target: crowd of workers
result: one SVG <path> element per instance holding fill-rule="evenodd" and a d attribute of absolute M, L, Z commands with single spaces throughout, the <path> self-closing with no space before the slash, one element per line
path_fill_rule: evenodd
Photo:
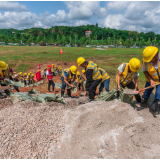
<path fill-rule="evenodd" d="M 52 84 L 52 90 L 54 93 L 54 87 L 55 85 L 53 81 L 53 76 L 55 76 L 55 70 L 61 75 L 62 86 L 61 91 L 61 97 L 64 97 L 65 88 L 67 87 L 67 96 L 75 98 L 71 95 L 71 91 L 74 86 L 78 87 L 79 90 L 85 91 L 85 96 L 88 92 L 89 97 L 88 101 L 93 101 L 95 97 L 97 87 L 100 83 L 99 91 L 99 95 L 104 87 L 107 92 L 109 92 L 110 77 L 105 70 L 101 68 L 95 63 L 91 61 L 87 61 L 84 57 L 79 57 L 76 64 L 82 68 L 82 76 L 78 70 L 77 72 L 77 67 L 74 65 L 69 68 L 61 70 L 63 69 L 59 66 L 58 68 L 55 64 L 49 65 L 44 70 L 43 79 L 47 76 L 48 82 L 48 91 L 50 91 L 50 87 Z M 141 99 L 140 94 L 135 94 L 136 101 L 140 103 L 139 111 L 147 107 L 147 101 L 151 94 L 155 86 L 155 84 L 160 83 L 160 65 L 159 61 L 160 57 L 157 47 L 149 46 L 144 49 L 143 54 L 142 67 L 142 71 L 145 75 L 146 81 L 145 87 L 152 86 L 152 88 L 145 90 Z M 117 87 L 118 92 L 122 86 L 122 89 L 126 87 L 130 89 L 135 89 L 133 90 L 138 91 L 138 79 L 140 67 L 141 65 L 140 60 L 136 58 L 132 58 L 128 63 L 122 63 L 118 68 L 118 73 L 116 77 Z M 27 73 L 22 74 L 22 72 L 18 73 L 14 72 L 4 61 L 0 61 L 0 81 L 3 81 L 5 77 L 15 81 L 16 82 L 20 80 L 27 85 L 31 83 L 34 83 L 34 79 L 35 75 L 31 72 L 27 74 Z M 155 115 L 159 114 L 160 108 L 160 85 L 156 85 L 155 100 L 156 98 L 155 105 Z M 38 71 L 41 71 L 40 63 L 38 66 Z M 14 88 L 19 92 L 18 86 Z M 8 94 L 7 90 L 5 94 Z M 0 84 L 3 86 L 4 84 Z"/>

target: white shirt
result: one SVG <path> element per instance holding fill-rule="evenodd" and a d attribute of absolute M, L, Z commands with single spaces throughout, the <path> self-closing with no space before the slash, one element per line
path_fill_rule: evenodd
<path fill-rule="evenodd" d="M 49 75 L 49 71 L 47 69 L 46 74 L 47 75 Z"/>
<path fill-rule="evenodd" d="M 123 62 L 118 68 L 118 69 L 122 74 L 123 70 L 123 64 L 124 66 Z M 139 72 L 137 75 L 138 78 L 139 74 Z M 135 78 L 134 76 L 133 79 Z"/>

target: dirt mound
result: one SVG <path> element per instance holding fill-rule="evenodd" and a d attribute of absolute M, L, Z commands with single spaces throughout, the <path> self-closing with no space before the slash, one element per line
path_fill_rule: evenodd
<path fill-rule="evenodd" d="M 98 158 L 113 158 L 111 159 L 120 158 L 156 158 L 160 158 L 159 151 L 160 151 L 159 124 L 152 116 L 149 112 L 145 110 L 141 112 L 136 111 L 129 105 L 116 100 L 109 102 L 93 102 L 78 106 L 75 110 L 68 110 L 65 114 L 66 123 L 65 132 L 63 135 L 61 142 L 61 146 L 57 147 L 53 145 L 51 147 L 51 152 L 49 152 L 49 158 L 54 158 L 61 159 L 65 158 L 80 159 L 91 158 L 89 159 Z"/>
<path fill-rule="evenodd" d="M 11 105 L 9 98 L 5 99 L 8 101 L 0 100 L 0 103 L 9 106 L 1 108 L 0 117 L 0 135 L 1 139 L 0 144 L 0 158 L 24 159 L 28 159 L 36 158 L 40 159 L 53 158 L 61 159 L 66 158 L 76 158 L 80 159 L 89 158 L 91 159 L 96 158 L 139 158 L 160 158 L 159 151 L 160 153 L 160 141 L 159 134 L 160 130 L 159 125 L 160 116 L 154 119 L 152 115 L 147 109 L 139 112 L 135 110 L 128 104 L 116 100 L 108 102 L 102 101 L 96 101 L 87 103 L 87 97 L 82 97 L 80 98 L 66 98 L 65 101 L 67 105 L 63 105 L 60 103 L 55 102 L 43 104 L 30 101 L 21 102 L 15 105 Z"/>

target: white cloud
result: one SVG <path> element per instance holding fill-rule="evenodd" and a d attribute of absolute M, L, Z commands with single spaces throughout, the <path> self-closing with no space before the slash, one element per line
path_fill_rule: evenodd
<path fill-rule="evenodd" d="M 112 1 L 110 2 L 109 2 L 107 6 L 108 10 L 122 10 L 126 9 L 129 4 L 130 3 L 132 2 L 126 1 Z"/>
<path fill-rule="evenodd" d="M 4 1 L 0 1 L 0 10 L 7 11 L 12 11 L 19 12 L 24 11 L 28 11 L 27 7 L 25 5 L 21 4 L 20 4 L 17 2 L 12 2 Z"/>
<path fill-rule="evenodd" d="M 114 2 L 109 2 L 107 5 L 108 10 L 117 11 L 122 11 L 123 9 L 124 15 L 120 14 L 108 15 L 104 21 L 104 26 L 107 27 L 119 29 L 133 30 L 140 31 L 138 32 L 145 31 L 143 32 L 153 31 L 157 33 L 160 33 L 159 29 L 160 27 L 160 18 L 159 20 L 160 14 L 160 2 L 158 1 L 135 1 L 123 2 L 118 1 Z"/>
<path fill-rule="evenodd" d="M 83 20 L 86 19 L 90 19 L 93 15 L 97 15 L 99 17 L 103 17 L 105 16 L 107 12 L 105 8 L 100 7 L 100 2 L 96 1 L 83 1 L 79 2 L 75 1 L 76 2 L 73 1 L 69 2 L 65 2 L 65 3 L 67 6 L 69 10 L 68 17 L 72 19 L 79 19 Z"/>
<path fill-rule="evenodd" d="M 109 14 L 106 18 L 104 23 L 104 27 L 109 28 L 107 27 L 111 28 L 118 29 L 121 27 L 121 22 L 124 17 L 123 15 L 119 14 L 115 15 L 111 15 Z"/>
<path fill-rule="evenodd" d="M 92 24 L 83 20 L 79 20 L 78 22 L 78 19 L 75 23 L 75 26 L 79 26 L 83 25 Z"/>

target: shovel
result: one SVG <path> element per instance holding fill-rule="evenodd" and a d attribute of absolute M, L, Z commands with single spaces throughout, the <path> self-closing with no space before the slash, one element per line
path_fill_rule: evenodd
<path fill-rule="evenodd" d="M 148 89 L 151 88 L 152 88 L 152 86 L 148 86 L 150 87 L 147 87 L 138 91 L 134 91 L 130 89 L 125 89 L 123 93 L 124 94 L 133 95 L 138 94 L 138 93 Z M 154 85 L 154 87 L 158 85 L 160 85 L 160 83 L 158 83 Z"/>

